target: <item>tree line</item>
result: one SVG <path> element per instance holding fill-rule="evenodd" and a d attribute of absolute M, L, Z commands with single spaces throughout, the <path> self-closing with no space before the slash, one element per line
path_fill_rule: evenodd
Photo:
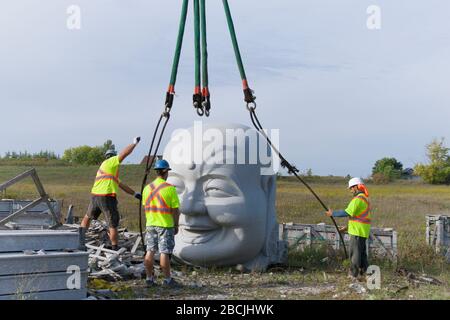
<path fill-rule="evenodd" d="M 424 182 L 432 184 L 450 184 L 450 148 L 445 145 L 445 138 L 435 139 L 425 146 L 426 151 L 427 163 L 418 163 L 412 168 L 403 168 L 403 164 L 395 158 L 391 157 L 385 157 L 376 161 L 372 169 L 372 181 L 377 184 L 389 183 L 398 179 L 407 178 L 420 177 Z M 70 148 L 65 151 L 62 157 L 51 151 L 41 151 L 36 153 L 7 151 L 4 156 L 0 156 L 0 164 L 46 164 L 85 165 L 100 165 L 105 159 L 105 154 L 107 150 L 116 150 L 112 140 L 107 140 L 103 145 L 91 147 L 86 145 Z M 312 177 L 312 172 L 309 168 L 307 175 Z"/>
<path fill-rule="evenodd" d="M 59 155 L 51 151 L 41 151 L 36 153 L 7 151 L 4 156 L 0 156 L 0 163 L 3 164 L 18 165 L 22 164 L 27 165 L 52 164 L 59 165 L 100 165 L 105 159 L 105 154 L 107 150 L 115 150 L 115 146 L 111 140 L 107 140 L 103 145 L 93 147 L 85 145 L 66 149 L 62 157 Z"/>
<path fill-rule="evenodd" d="M 60 160 L 61 158 L 60 156 L 55 153 L 51 151 L 42 151 L 35 153 L 29 153 L 26 151 L 23 152 L 7 151 L 3 157 L 1 155 L 0 158 L 2 160 L 31 160 L 35 159 L 56 160 Z"/>
<path fill-rule="evenodd" d="M 372 169 L 372 178 L 374 183 L 382 184 L 383 183 L 388 183 L 401 178 L 407 178 L 417 176 L 421 178 L 425 182 L 431 184 L 450 184 L 450 148 L 446 147 L 444 138 L 439 139 L 434 139 L 425 147 L 426 151 L 427 163 L 418 163 L 412 168 L 403 169 L 403 164 L 395 158 L 383 158 L 377 161 Z"/>

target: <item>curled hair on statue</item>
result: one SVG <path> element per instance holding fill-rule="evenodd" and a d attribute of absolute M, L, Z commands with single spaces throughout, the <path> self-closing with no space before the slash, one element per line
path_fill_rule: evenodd
<path fill-rule="evenodd" d="M 369 193 L 368 190 L 365 185 L 361 184 L 359 184 L 358 186 L 357 184 L 357 189 L 365 194 L 366 197 L 369 197 Z"/>

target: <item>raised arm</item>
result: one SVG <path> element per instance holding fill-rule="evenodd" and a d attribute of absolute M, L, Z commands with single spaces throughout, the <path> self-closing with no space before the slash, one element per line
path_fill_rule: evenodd
<path fill-rule="evenodd" d="M 140 141 L 140 137 L 135 137 L 133 143 L 129 145 L 124 149 L 121 151 L 118 157 L 119 157 L 119 161 L 121 164 L 123 160 L 132 153 L 135 148 Z"/>

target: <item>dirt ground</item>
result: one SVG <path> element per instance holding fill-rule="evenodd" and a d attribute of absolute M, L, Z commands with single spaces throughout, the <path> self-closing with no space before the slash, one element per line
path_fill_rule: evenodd
<path fill-rule="evenodd" d="M 263 273 L 242 273 L 234 269 L 214 269 L 194 268 L 182 266 L 174 268 L 174 278 L 182 284 L 181 288 L 175 289 L 158 286 L 150 288 L 146 288 L 144 280 L 133 280 L 111 283 L 100 280 L 91 280 L 89 284 L 90 292 L 98 299 L 136 299 L 165 300 L 169 299 L 184 300 L 266 300 L 297 300 L 312 299 L 317 300 L 328 299 L 343 300 L 403 299 L 450 299 L 450 289 L 448 281 L 441 279 L 435 279 L 440 282 L 435 284 L 425 283 L 417 283 L 405 276 L 395 271 L 382 272 L 382 280 L 380 289 L 369 290 L 366 282 L 354 282 L 347 277 L 347 272 L 344 268 L 330 272 L 297 268 L 275 267 Z M 159 285 L 162 281 L 161 275 L 158 280 Z"/>

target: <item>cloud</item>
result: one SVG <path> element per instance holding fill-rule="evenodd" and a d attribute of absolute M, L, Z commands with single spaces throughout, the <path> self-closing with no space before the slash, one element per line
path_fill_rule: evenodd
<path fill-rule="evenodd" d="M 449 136 L 448 124 L 450 95 L 447 88 L 450 79 L 450 23 L 447 18 L 450 5 L 437 0 L 423 2 L 397 1 L 374 1 L 382 8 L 382 30 L 370 32 L 366 27 L 366 8 L 375 2 L 366 0 L 268 1 L 230 1 L 248 78 L 256 94 L 261 121 L 269 128 L 280 128 L 281 148 L 286 157 L 303 169 L 310 168 L 317 174 L 367 175 L 376 159 L 392 155 L 409 166 L 423 159 L 423 146 L 434 137 Z M 141 134 L 145 140 L 130 160 L 137 161 L 148 151 L 144 149 L 162 109 L 170 74 L 180 9 L 180 0 L 149 1 L 63 0 L 34 1 L 22 0 L 4 4 L 0 13 L 0 110 L 2 117 L 0 151 L 50 149 L 62 153 L 66 147 L 85 144 L 98 145 L 111 138 L 118 147 L 128 144 L 134 135 Z M 251 123 L 243 101 L 241 85 L 221 3 L 209 1 L 208 6 L 208 39 L 211 87 L 213 107 L 211 118 L 204 121 Z M 189 126 L 198 119 L 192 106 L 193 76 L 193 48 L 192 19 L 189 15 L 176 89 L 177 95 L 168 130 Z M 67 7 L 75 2 L 82 9 L 82 30 L 70 31 L 66 29 Z"/>

